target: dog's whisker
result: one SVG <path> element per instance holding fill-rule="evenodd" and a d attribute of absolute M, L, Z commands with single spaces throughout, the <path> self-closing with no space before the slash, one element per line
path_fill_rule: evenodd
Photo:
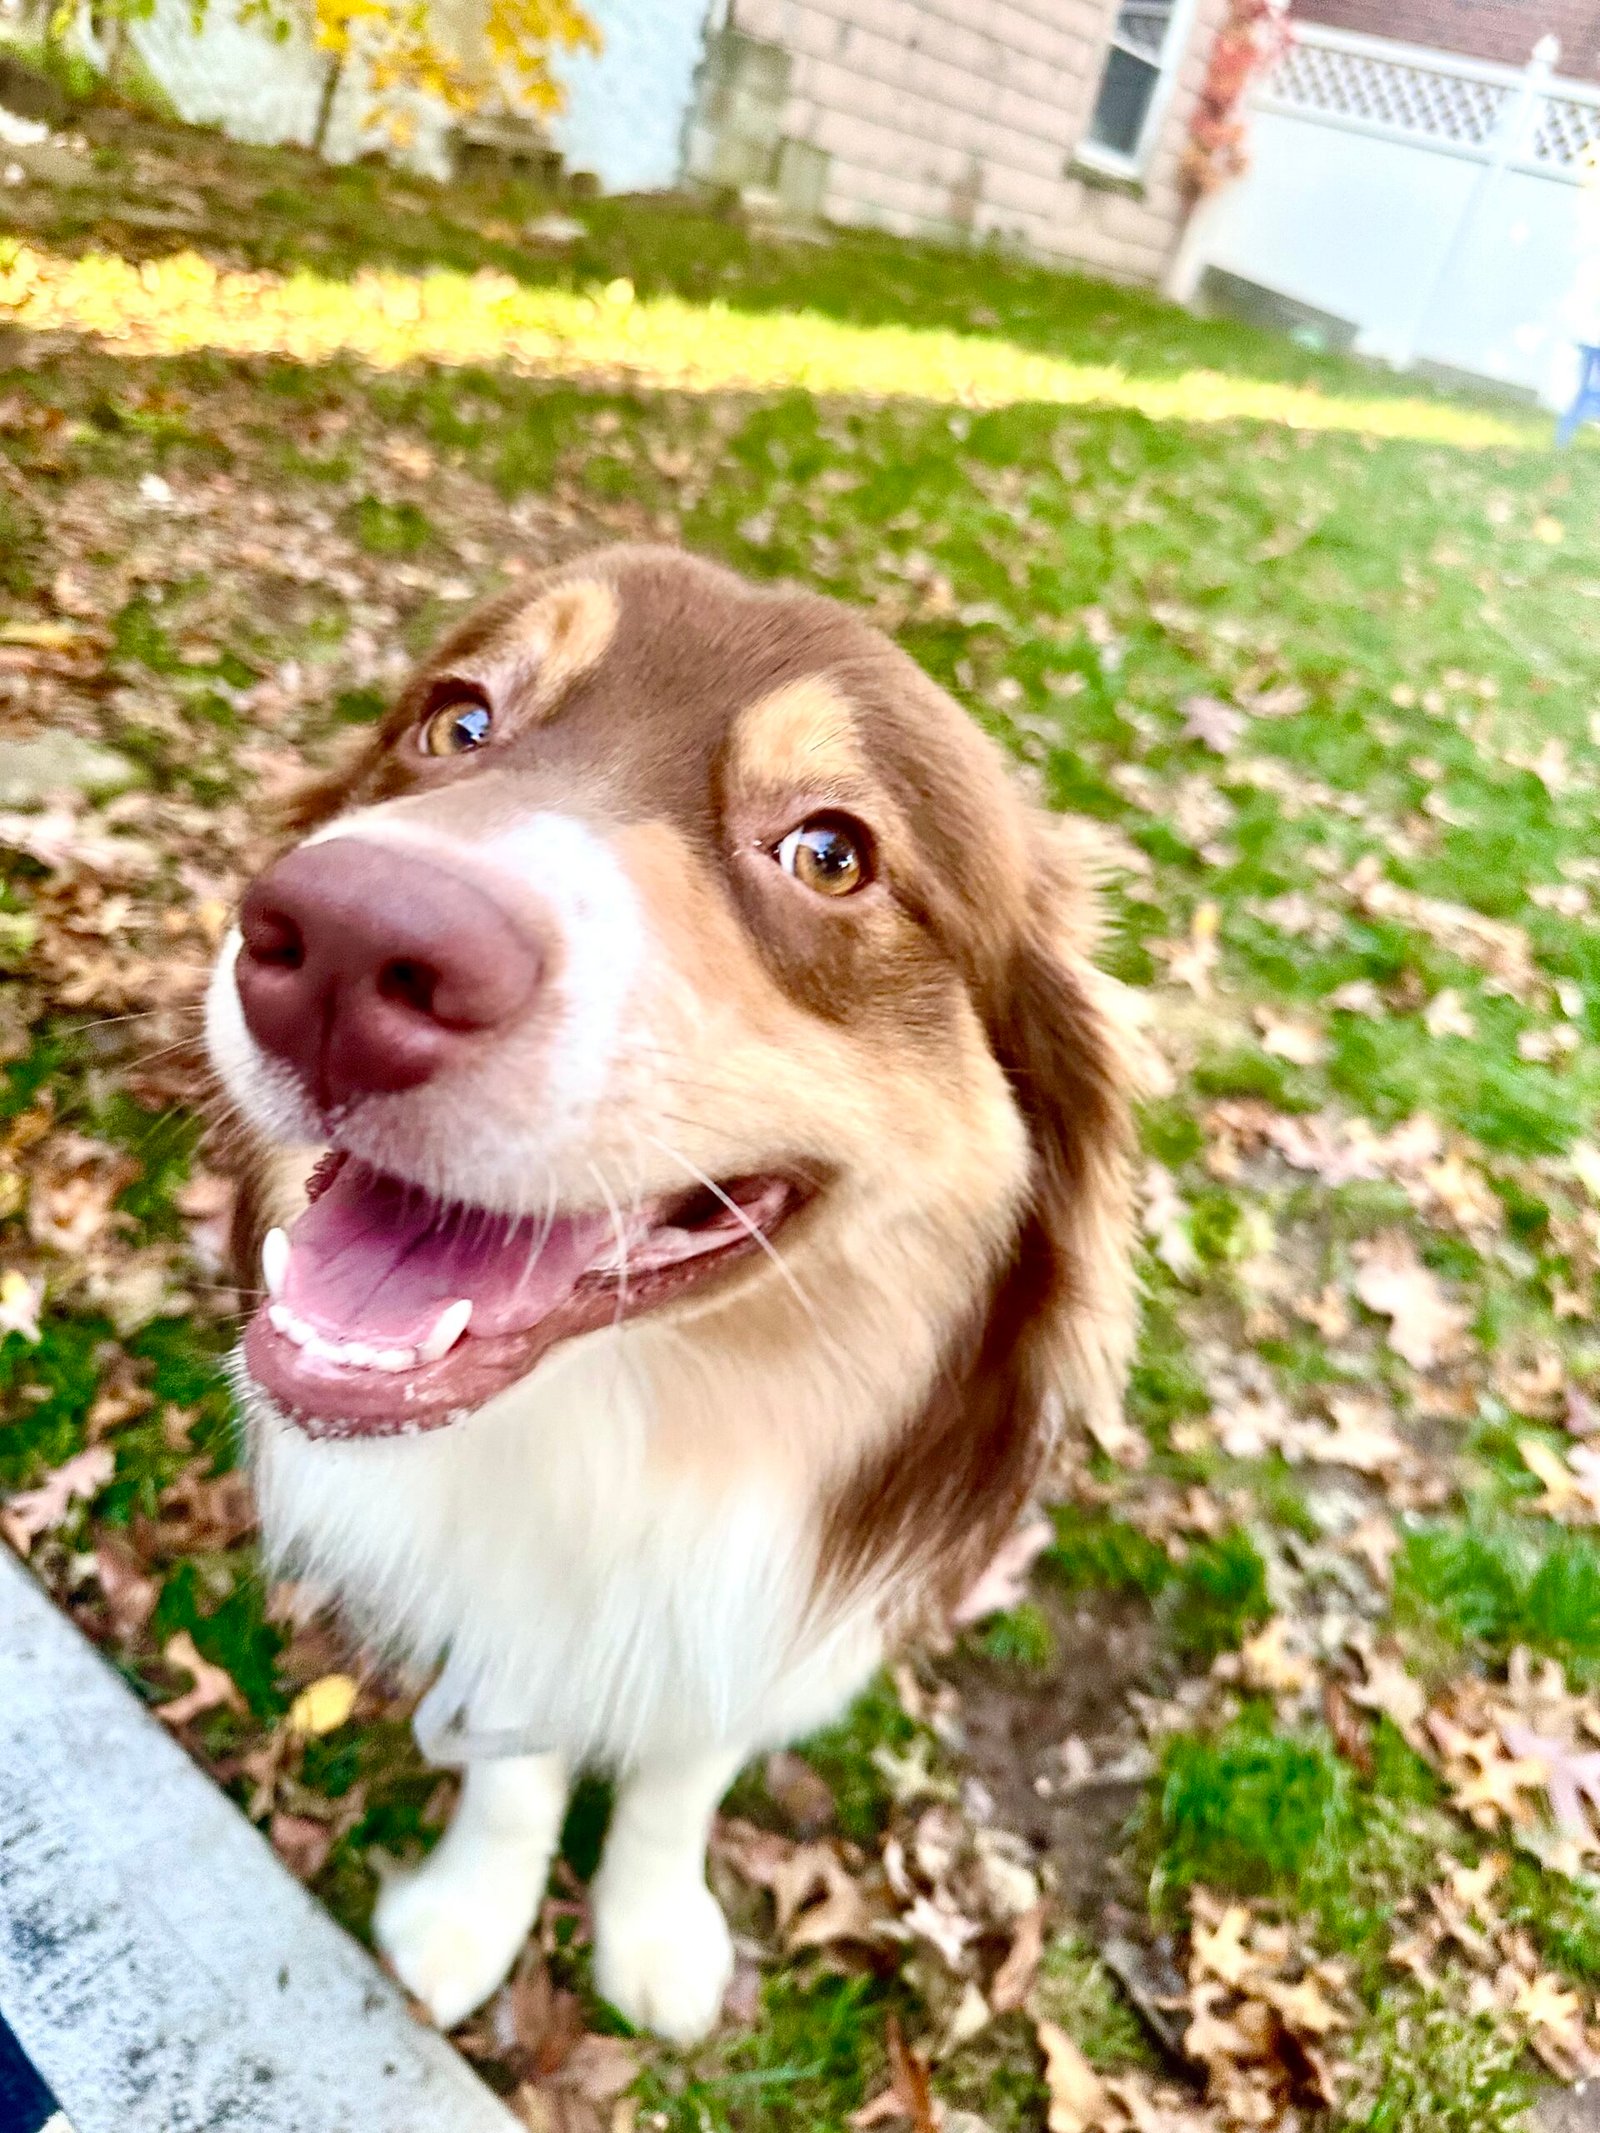
<path fill-rule="evenodd" d="M 811 1300 L 772 1241 L 723 1187 L 664 1139 L 646 1130 L 643 1136 L 671 1160 L 681 1165 L 700 1186 L 712 1194 L 735 1219 L 770 1260 L 820 1333 L 821 1323 Z"/>
<path fill-rule="evenodd" d="M 618 1295 L 613 1320 L 613 1330 L 620 1326 L 627 1315 L 628 1291 L 628 1236 L 615 1198 L 598 1164 L 590 1161 L 586 1166 L 600 1193 L 613 1227 L 618 1255 Z"/>

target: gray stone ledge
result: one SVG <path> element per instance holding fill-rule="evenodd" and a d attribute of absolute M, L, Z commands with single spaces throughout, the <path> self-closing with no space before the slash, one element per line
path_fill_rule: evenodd
<path fill-rule="evenodd" d="M 487 2133 L 510 2133 L 516 2123 L 442 2038 L 415 2022 L 393 1984 L 287 1873 L 263 1839 L 193 1764 L 9 1553 L 0 1546 L 0 2008 L 77 2133 Z"/>

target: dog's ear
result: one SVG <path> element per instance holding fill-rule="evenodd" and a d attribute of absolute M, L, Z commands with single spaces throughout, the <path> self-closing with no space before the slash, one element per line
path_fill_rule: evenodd
<path fill-rule="evenodd" d="M 1079 824 L 1049 823 L 1037 828 L 1029 908 L 990 1036 L 1028 1128 L 1033 1160 L 1030 1204 L 1015 1275 L 1027 1278 L 1026 1308 L 1019 1318 L 1014 1365 L 1018 1403 L 1060 1412 L 1109 1444 L 1123 1434 L 1122 1397 L 1135 1334 L 1136 1294 L 1132 1258 L 1132 1100 L 1144 1073 L 1131 996 L 1093 961 L 1100 928 L 1093 848 Z"/>
<path fill-rule="evenodd" d="M 1131 1107 L 1137 1054 L 1127 997 L 1093 962 L 1096 917 L 1093 875 L 1072 833 L 1039 824 L 1004 941 L 997 934 L 991 972 L 977 992 L 991 1047 L 1026 1123 L 1032 1158 L 1027 1202 L 1013 1252 L 979 1313 L 955 1340 L 907 1439 L 851 1479 L 824 1523 L 824 1581 L 838 1590 L 885 1560 L 919 1575 L 920 1598 L 937 1614 L 954 1606 L 991 1561 L 1030 1494 L 1049 1481 L 1066 1423 L 1075 1422 L 1110 1444 L 1124 1431 L 1120 1401 L 1133 1339 Z"/>

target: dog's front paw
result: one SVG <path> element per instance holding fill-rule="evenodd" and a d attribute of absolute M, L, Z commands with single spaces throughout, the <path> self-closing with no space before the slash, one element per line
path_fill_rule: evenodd
<path fill-rule="evenodd" d="M 443 1848 L 416 1870 L 391 1877 L 380 1893 L 373 1917 L 373 1935 L 401 1982 L 424 2005 L 439 2028 L 449 2030 L 486 2000 L 507 1976 L 534 1921 L 544 1888 L 491 1854 L 469 1859 L 454 1858 Z"/>
<path fill-rule="evenodd" d="M 602 1881 L 594 1892 L 595 1976 L 599 1991 L 635 2026 L 648 2029 L 681 2046 L 698 2041 L 716 2025 L 734 1968 L 733 1946 L 722 1911 L 704 1883 L 698 1880 L 640 1895 Z"/>

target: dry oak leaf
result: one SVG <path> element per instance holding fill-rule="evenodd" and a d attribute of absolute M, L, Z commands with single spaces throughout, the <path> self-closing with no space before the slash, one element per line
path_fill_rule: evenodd
<path fill-rule="evenodd" d="M 1468 1235 L 1493 1233 L 1504 1227 L 1505 1210 L 1502 1202 L 1482 1178 L 1459 1154 L 1452 1152 L 1423 1167 L 1417 1178 L 1406 1177 L 1401 1180 L 1414 1205 L 1425 1214 L 1438 1209 Z"/>
<path fill-rule="evenodd" d="M 143 1631 L 158 1603 L 161 1588 L 157 1579 L 147 1574 L 134 1548 L 120 1533 L 102 1532 L 95 1540 L 96 1574 L 114 1637 L 121 1643 L 130 1643 Z"/>
<path fill-rule="evenodd" d="M 1350 2019 L 1324 1992 L 1321 1982 L 1312 1975 L 1292 1984 L 1266 1979 L 1256 1990 L 1278 2013 L 1289 2030 L 1297 2036 L 1319 2038 L 1350 2025 Z"/>
<path fill-rule="evenodd" d="M 1422 1019 L 1427 1033 L 1435 1039 L 1452 1036 L 1470 1040 L 1477 1038 L 1477 1024 L 1475 1019 L 1465 1006 L 1459 989 L 1447 987 L 1435 994 L 1424 1011 Z"/>
<path fill-rule="evenodd" d="M 992 1979 L 989 1991 L 989 2004 L 996 2015 L 1012 2012 L 1024 2005 L 1033 1986 L 1043 1952 L 1046 1905 L 1040 1901 L 1016 1920 L 1010 1948 Z"/>
<path fill-rule="evenodd" d="M 932 1947 L 952 1972 L 959 1973 L 966 1949 L 982 1932 L 981 1924 L 934 1897 L 919 1893 L 904 1913 L 902 1923 L 906 1930 Z"/>
<path fill-rule="evenodd" d="M 1511 2003 L 1511 2012 L 1527 2026 L 1529 2043 L 1550 2070 L 1564 2081 L 1579 2080 L 1600 2070 L 1600 2063 L 1585 2033 L 1582 2000 L 1578 1992 L 1568 1989 L 1558 1976 L 1547 1973 L 1520 1980 Z"/>
<path fill-rule="evenodd" d="M 1374 1758 L 1368 1726 L 1357 1710 L 1345 1686 L 1337 1680 L 1329 1679 L 1324 1684 L 1322 1700 L 1323 1717 L 1337 1752 L 1365 1777 L 1370 1779 L 1374 1770 Z"/>
<path fill-rule="evenodd" d="M 114 1220 L 114 1203 L 119 1193 L 140 1175 L 140 1164 L 123 1151 L 75 1133 L 60 1133 L 47 1141 L 31 1179 L 27 1215 L 28 1230 L 35 1242 L 73 1258 L 102 1241 Z"/>
<path fill-rule="evenodd" d="M 1046 2122 L 1050 2133 L 1097 2133 L 1108 2125 L 1109 2098 L 1105 2086 L 1074 2041 L 1057 2024 L 1041 2019 L 1034 2026 L 1045 2061 L 1045 2079 L 1048 2101 Z"/>
<path fill-rule="evenodd" d="M 782 1749 L 769 1755 L 764 1766 L 764 1780 L 769 1793 L 802 1837 L 815 1837 L 835 1820 L 836 1802 L 831 1788 L 823 1777 L 801 1755 Z"/>
<path fill-rule="evenodd" d="M 154 849 L 140 841 L 108 833 L 93 817 L 82 821 L 73 809 L 55 806 L 36 813 L 0 812 L 0 847 L 24 853 L 55 874 L 87 874 L 127 880 L 143 880 L 158 870 L 159 861 Z"/>
<path fill-rule="evenodd" d="M 198 1475 L 191 1466 L 160 1497 L 161 1516 L 150 1528 L 155 1540 L 165 1551 L 185 1553 L 229 1549 L 256 1530 L 257 1512 L 250 1482 L 245 1472 L 235 1469 L 213 1476 Z M 185 1415 L 185 1410 L 168 1409 L 168 1417 Z"/>
<path fill-rule="evenodd" d="M 1501 1726 L 1506 1746 L 1515 1757 L 1531 1762 L 1540 1772 L 1540 1780 L 1561 1833 L 1591 1848 L 1598 1841 L 1585 1813 L 1583 1801 L 1600 1810 L 1600 1750 L 1577 1751 L 1561 1739 L 1543 1736 L 1520 1724 L 1507 1722 Z"/>
<path fill-rule="evenodd" d="M 1463 1864 L 1451 1867 L 1448 1879 L 1449 1896 L 1470 1916 L 1479 1916 L 1492 1920 L 1493 1914 L 1488 1900 L 1493 1889 L 1505 1872 L 1508 1864 L 1507 1854 L 1490 1851 L 1474 1868 Z"/>
<path fill-rule="evenodd" d="M 1310 1324 L 1330 1343 L 1341 1341 L 1351 1330 L 1351 1319 L 1347 1299 L 1337 1283 L 1329 1282 L 1317 1296 L 1306 1295 L 1295 1299 L 1292 1306 L 1296 1316 Z"/>
<path fill-rule="evenodd" d="M 306 1882 L 314 1878 L 325 1863 L 333 1845 L 335 1832 L 329 1825 L 313 1818 L 279 1810 L 272 1814 L 268 1828 L 269 1839 L 275 1851 L 298 1880 Z"/>
<path fill-rule="evenodd" d="M 1192 1968 L 1198 1973 L 1210 1975 L 1233 1987 L 1240 1987 L 1250 1975 L 1261 1968 L 1260 1958 L 1249 1946 L 1247 1937 L 1252 1915 L 1243 1904 L 1225 1908 L 1213 1927 L 1197 1923 L 1192 1934 L 1191 1947 Z"/>
<path fill-rule="evenodd" d="M 1566 1408 L 1566 1367 L 1558 1349 L 1546 1345 L 1530 1355 L 1497 1357 L 1493 1373 L 1494 1388 L 1515 1413 L 1539 1420 L 1558 1420 Z"/>
<path fill-rule="evenodd" d="M 1216 1409 L 1210 1419 L 1222 1449 L 1234 1458 L 1257 1458 L 1270 1449 L 1282 1450 L 1292 1460 L 1298 1445 L 1299 1428 L 1282 1399 L 1274 1392 L 1242 1394 L 1232 1405 Z"/>
<path fill-rule="evenodd" d="M 743 1879 L 772 1893 L 776 1927 L 787 1951 L 850 1939 L 870 1939 L 877 1921 L 861 1888 L 831 1845 L 822 1842 L 796 1843 L 734 1818 L 718 1824 L 713 1848 Z"/>
<path fill-rule="evenodd" d="M 1258 1008 L 1253 1015 L 1262 1040 L 1262 1049 L 1270 1055 L 1281 1058 L 1290 1064 L 1309 1067 L 1317 1064 L 1326 1058 L 1329 1047 L 1325 1035 L 1315 1024 L 1303 1019 L 1281 1016 L 1266 1008 Z"/>
<path fill-rule="evenodd" d="M 115 1468 L 114 1454 L 105 1446 L 92 1446 L 52 1470 L 38 1487 L 12 1495 L 0 1510 L 0 1534 L 17 1553 L 27 1557 L 35 1540 L 64 1522 L 75 1503 L 89 1501 L 111 1481 Z"/>
<path fill-rule="evenodd" d="M 1369 1475 L 1378 1475 L 1412 1462 L 1412 1449 L 1394 1428 L 1385 1401 L 1358 1395 L 1341 1395 L 1330 1398 L 1327 1405 L 1334 1424 L 1332 1430 L 1307 1432 L 1304 1439 L 1304 1455 L 1315 1463 L 1341 1466 Z"/>
<path fill-rule="evenodd" d="M 1183 703 L 1184 719 L 1180 737 L 1199 741 L 1215 754 L 1224 755 L 1232 753 L 1245 728 L 1246 721 L 1242 713 L 1220 698 L 1204 694 L 1194 694 Z"/>
<path fill-rule="evenodd" d="M 623 2093 L 639 2075 L 639 2060 L 631 2044 L 619 2037 L 586 2032 L 578 2037 L 554 2077 L 558 2086 L 577 2094 L 594 2103 L 607 2103 Z"/>
<path fill-rule="evenodd" d="M 1358 1268 L 1353 1287 L 1365 1307 L 1390 1320 L 1388 1342 L 1414 1369 L 1426 1371 L 1459 1351 L 1471 1313 L 1449 1300 L 1437 1276 L 1421 1262 L 1411 1237 L 1396 1229 L 1359 1244 L 1353 1249 Z"/>
<path fill-rule="evenodd" d="M 1315 1669 L 1309 1658 L 1290 1644 L 1291 1625 L 1284 1616 L 1275 1616 L 1260 1631 L 1245 1640 L 1240 1652 L 1242 1674 L 1246 1686 L 1263 1693 L 1289 1695 L 1299 1694 L 1310 1686 L 1315 1677 Z"/>
<path fill-rule="evenodd" d="M 1393 1560 L 1399 1548 L 1400 1536 L 1392 1520 L 1379 1512 L 1371 1512 L 1356 1523 L 1344 1537 L 1343 1548 L 1367 1567 L 1375 1585 L 1386 1589 L 1390 1583 Z"/>
<path fill-rule="evenodd" d="M 1147 1168 L 1142 1185 L 1144 1235 L 1150 1239 L 1155 1255 L 1179 1281 L 1189 1281 L 1199 1272 L 1200 1260 L 1189 1231 L 1190 1208 L 1178 1193 L 1172 1175 L 1163 1165 L 1153 1162 Z"/>
<path fill-rule="evenodd" d="M 1055 1537 L 1051 1521 L 1041 1513 L 1033 1513 L 1012 1531 L 973 1586 L 968 1590 L 955 1609 L 953 1619 L 957 1625 L 973 1624 L 992 1614 L 1011 1611 L 1027 1599 L 1031 1566 Z"/>
<path fill-rule="evenodd" d="M 1445 1759 L 1455 1806 L 1482 1826 L 1501 1817 L 1518 1824 L 1529 1820 L 1526 1796 L 1544 1789 L 1549 1769 L 1544 1759 L 1508 1754 L 1496 1731 L 1475 1735 L 1437 1710 L 1427 1714 L 1426 1729 Z"/>
<path fill-rule="evenodd" d="M 886 2122 L 908 2120 L 915 2133 L 939 2133 L 940 2109 L 933 2099 L 928 2066 L 906 2042 L 898 2018 L 891 2012 L 886 2023 L 886 2044 L 891 2078 L 889 2086 L 855 2112 L 848 2123 L 855 2129 L 867 2129 Z"/>
<path fill-rule="evenodd" d="M 1151 943 L 1152 951 L 1167 961 L 1169 982 L 1186 988 L 1199 997 L 1209 996 L 1212 977 L 1219 960 L 1220 907 L 1212 900 L 1203 900 L 1194 908 L 1187 940 Z"/>
<path fill-rule="evenodd" d="M 246 1708 L 242 1695 L 226 1669 L 207 1662 L 197 1650 L 188 1631 L 178 1631 L 163 1647 L 163 1657 L 168 1664 L 190 1673 L 193 1678 L 192 1688 L 177 1697 L 155 1707 L 155 1715 L 170 1726 L 180 1726 L 209 1710 L 225 1707 L 242 1713 Z"/>
<path fill-rule="evenodd" d="M 1519 1438 L 1517 1449 L 1527 1467 L 1544 1486 L 1544 1494 L 1529 1507 L 1536 1513 L 1567 1522 L 1591 1523 L 1600 1517 L 1600 1452 L 1591 1446 L 1577 1445 L 1566 1460 L 1552 1447 L 1534 1437 Z"/>

